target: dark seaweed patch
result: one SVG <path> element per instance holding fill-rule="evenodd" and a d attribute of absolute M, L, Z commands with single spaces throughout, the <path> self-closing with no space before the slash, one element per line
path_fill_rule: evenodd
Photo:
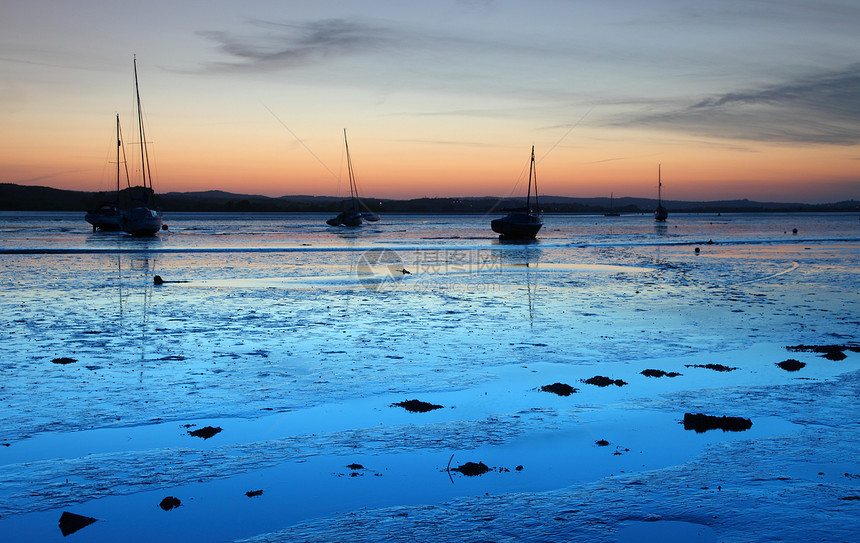
<path fill-rule="evenodd" d="M 798 345 L 796 346 L 787 346 L 786 349 L 795 352 L 813 352 L 821 355 L 821 356 L 830 360 L 839 361 L 843 360 L 847 357 L 843 351 L 860 352 L 860 346 L 852 345 Z"/>
<path fill-rule="evenodd" d="M 402 407 L 410 412 L 420 412 L 422 413 L 437 409 L 443 408 L 443 406 L 417 400 L 416 399 L 395 403 L 390 406 L 395 406 Z"/>
<path fill-rule="evenodd" d="M 208 439 L 212 437 L 223 430 L 219 427 L 206 426 L 206 427 L 197 430 L 191 431 L 187 433 L 195 437 L 200 437 L 204 439 Z"/>
<path fill-rule="evenodd" d="M 714 371 L 725 372 L 733 371 L 739 369 L 736 367 L 731 367 L 720 364 L 713 364 L 709 363 L 709 364 L 700 365 L 698 364 L 689 365 L 685 365 L 685 367 L 710 369 Z"/>
<path fill-rule="evenodd" d="M 65 357 L 62 357 L 58 358 L 54 358 L 51 363 L 64 365 L 73 363 L 78 361 L 76 359 Z"/>
<path fill-rule="evenodd" d="M 793 359 L 789 359 L 775 364 L 784 370 L 791 372 L 797 371 L 804 367 L 806 364 L 797 360 Z"/>
<path fill-rule="evenodd" d="M 167 496 L 159 503 L 159 507 L 165 511 L 168 511 L 178 507 L 181 505 L 181 501 L 177 498 L 172 496 Z"/>
<path fill-rule="evenodd" d="M 745 418 L 724 416 L 720 417 L 698 413 L 700 414 L 685 413 L 683 423 L 685 430 L 693 430 L 697 433 L 702 433 L 711 430 L 719 429 L 725 431 L 744 431 L 750 429 L 752 425 L 751 420 Z"/>
<path fill-rule="evenodd" d="M 642 375 L 649 377 L 676 377 L 682 375 L 677 372 L 666 372 L 662 370 L 652 369 L 646 369 L 641 372 Z"/>
<path fill-rule="evenodd" d="M 466 476 L 477 476 L 482 475 L 491 469 L 482 462 L 475 463 L 473 462 L 468 462 L 456 468 L 452 468 L 452 471 L 458 471 Z"/>
<path fill-rule="evenodd" d="M 263 494 L 263 490 L 261 488 L 260 490 L 256 490 L 248 491 L 244 494 L 248 497 L 254 497 L 259 496 Z"/>
<path fill-rule="evenodd" d="M 545 385 L 541 387 L 541 391 L 550 392 L 556 394 L 560 396 L 567 396 L 578 391 L 579 390 L 569 385 L 564 383 L 557 382 L 550 385 Z"/>
<path fill-rule="evenodd" d="M 64 511 L 61 516 L 58 522 L 63 536 L 67 536 L 97 521 L 97 519 L 76 514 Z"/>
<path fill-rule="evenodd" d="M 596 376 L 582 381 L 585 383 L 595 385 L 600 387 L 604 387 L 612 385 L 623 386 L 627 384 L 625 381 L 619 379 L 615 380 L 608 377 L 602 376 Z"/>

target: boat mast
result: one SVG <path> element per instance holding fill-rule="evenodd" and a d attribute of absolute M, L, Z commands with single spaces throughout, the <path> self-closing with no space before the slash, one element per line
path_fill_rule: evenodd
<path fill-rule="evenodd" d="M 144 124 L 142 118 L 142 110 L 139 91 L 137 68 L 135 54 L 134 59 L 134 75 L 136 100 L 138 119 L 139 133 L 141 149 L 141 162 L 143 186 L 147 189 L 147 178 L 149 178 L 149 188 L 152 188 L 152 182 L 146 145 Z"/>
<path fill-rule="evenodd" d="M 534 146 L 532 146 L 531 153 L 530 161 L 529 182 L 527 192 L 527 204 L 526 208 L 528 213 L 531 213 L 530 199 L 531 191 L 532 179 L 534 172 L 535 161 L 534 156 Z M 535 190 L 536 188 L 536 178 L 535 180 Z M 537 192 L 536 194 L 536 204 L 537 202 Z"/>
<path fill-rule="evenodd" d="M 116 127 L 117 149 L 117 158 L 116 193 L 117 203 L 119 202 L 120 184 L 120 152 L 122 144 L 121 139 L 121 131 L 119 114 L 117 112 L 116 117 Z"/>
<path fill-rule="evenodd" d="M 658 164 L 658 207 L 662 206 L 661 189 L 662 185 L 661 176 L 661 166 L 662 165 Z"/>
<path fill-rule="evenodd" d="M 350 189 L 351 196 L 353 207 L 353 211 L 358 212 L 358 207 L 356 195 L 357 191 L 357 187 L 355 185 L 354 174 L 349 151 L 348 147 L 347 134 L 345 127 L 344 129 L 344 137 L 347 161 Z"/>

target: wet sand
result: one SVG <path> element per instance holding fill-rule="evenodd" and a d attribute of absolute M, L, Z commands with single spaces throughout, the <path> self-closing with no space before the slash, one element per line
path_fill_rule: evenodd
<path fill-rule="evenodd" d="M 614 247 L 560 247 L 547 242 L 542 247 L 499 247 L 501 259 L 476 272 L 448 254 L 418 257 L 401 248 L 399 265 L 412 273 L 396 275 L 345 252 L 244 254 L 8 255 L 1 306 L 7 321 L 0 345 L 4 426 L 0 441 L 0 533 L 4 540 L 62 540 L 62 512 L 98 519 L 73 533 L 80 541 L 331 541 L 335 540 L 444 541 L 639 541 L 671 536 L 692 541 L 851 540 L 860 526 L 860 428 L 854 422 L 860 379 L 858 245 L 706 246 Z M 686 415 L 749 420 L 748 428 L 684 429 Z M 840 361 L 812 347 L 842 346 Z M 804 365 L 790 371 L 778 365 L 790 359 Z"/>

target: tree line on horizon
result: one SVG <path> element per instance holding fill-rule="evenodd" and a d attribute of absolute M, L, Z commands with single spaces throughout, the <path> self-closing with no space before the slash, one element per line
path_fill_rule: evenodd
<path fill-rule="evenodd" d="M 339 212 L 349 200 L 337 197 L 300 195 L 277 197 L 235 194 L 218 191 L 162 194 L 157 196 L 158 205 L 166 212 Z M 56 189 L 47 187 L 0 183 L 0 211 L 86 211 L 105 201 L 116 200 L 116 194 Z M 373 211 L 380 213 L 483 213 L 500 212 L 525 205 L 524 198 L 498 198 L 488 197 L 433 198 L 427 197 L 404 200 L 361 198 Z M 823 204 L 785 203 L 771 203 L 742 200 L 702 202 L 663 201 L 670 210 L 682 212 L 747 212 L 860 211 L 860 202 L 852 200 Z M 623 214 L 651 213 L 657 204 L 655 199 L 625 197 L 615 199 L 542 196 L 540 202 L 543 213 L 603 213 L 611 210 Z"/>

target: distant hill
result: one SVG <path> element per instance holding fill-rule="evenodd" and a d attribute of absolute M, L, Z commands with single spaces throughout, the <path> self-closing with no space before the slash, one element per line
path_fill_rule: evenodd
<path fill-rule="evenodd" d="M 346 199 L 328 196 L 291 195 L 274 198 L 265 196 L 237 194 L 216 190 L 184 193 L 174 192 L 157 195 L 158 203 L 165 212 L 338 212 L 347 203 Z M 112 199 L 112 194 L 64 190 L 45 187 L 0 183 L 0 211 L 83 211 L 94 207 L 98 202 Z M 476 213 L 497 212 L 526 205 L 524 199 L 486 197 L 422 198 L 401 200 L 366 198 L 361 199 L 373 210 L 384 213 Z M 757 202 L 744 199 L 739 200 L 700 202 L 664 201 L 664 205 L 671 211 L 708 213 L 723 212 L 825 211 L 832 212 L 860 211 L 860 202 L 853 200 L 823 204 Z M 540 196 L 541 209 L 548 213 L 604 213 L 610 209 L 610 198 L 582 198 L 551 196 Z M 612 210 L 621 213 L 650 213 L 657 206 L 654 199 L 623 197 L 612 200 Z"/>

